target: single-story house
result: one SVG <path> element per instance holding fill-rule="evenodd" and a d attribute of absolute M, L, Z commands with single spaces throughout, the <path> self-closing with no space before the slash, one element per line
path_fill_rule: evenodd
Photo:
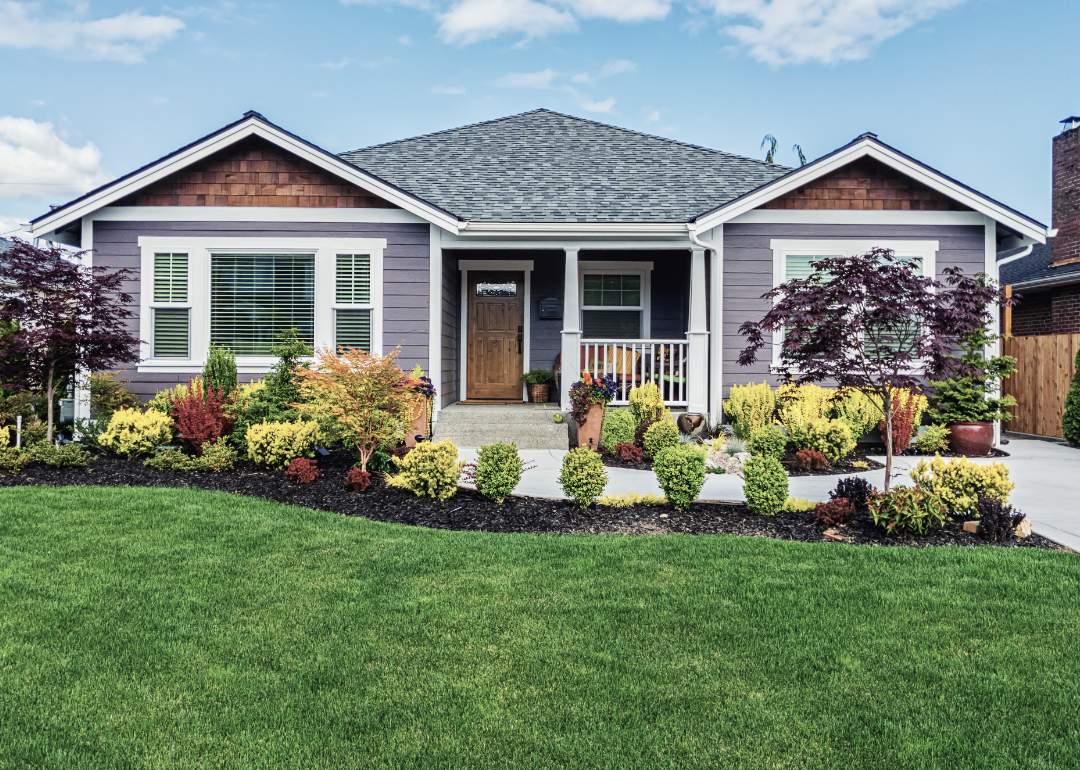
<path fill-rule="evenodd" d="M 437 408 L 458 402 L 522 401 L 521 373 L 531 368 L 562 369 L 559 401 L 567 409 L 569 386 L 583 368 L 616 376 L 621 404 L 635 382 L 656 381 L 670 405 L 718 419 L 730 385 L 771 379 L 768 360 L 748 369 L 737 366 L 742 322 L 763 315 L 762 294 L 787 277 L 799 275 L 812 257 L 885 247 L 918 259 L 935 276 L 951 265 L 997 277 L 997 252 L 1046 242 L 1047 227 L 866 134 L 801 168 L 793 169 L 542 109 L 335 155 L 253 113 L 32 221 L 33 235 L 85 249 L 92 264 L 130 269 L 144 359 L 126 375 L 143 397 L 200 372 L 211 342 L 233 348 L 241 372 L 254 377 L 268 368 L 275 333 L 293 326 L 314 346 L 354 345 L 383 354 L 400 345 L 400 364 L 425 367 L 438 389 Z"/>

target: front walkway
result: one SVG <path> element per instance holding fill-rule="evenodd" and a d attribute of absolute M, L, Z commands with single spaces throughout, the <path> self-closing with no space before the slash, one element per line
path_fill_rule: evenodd
<path fill-rule="evenodd" d="M 1003 449 L 1012 456 L 998 460 L 1005 462 L 1016 486 L 1009 500 L 1032 520 L 1034 531 L 1080 553 L 1080 450 L 1047 441 L 1013 438 Z M 514 493 L 522 495 L 558 499 L 563 498 L 557 479 L 565 451 L 553 450 L 521 450 L 521 456 L 527 462 L 535 463 L 537 467 L 525 473 Z M 662 493 L 652 472 L 618 468 L 607 468 L 609 480 L 604 493 Z M 719 501 L 744 501 L 742 477 L 710 474 L 706 478 L 700 499 Z M 838 476 L 803 476 L 789 479 L 790 496 L 816 500 L 827 500 L 829 491 L 834 489 Z M 909 483 L 908 472 L 920 458 L 904 457 L 894 460 L 894 483 Z M 858 474 L 880 488 L 884 481 L 884 469 Z M 461 448 L 460 457 L 469 461 L 475 461 L 476 449 Z M 993 462 L 995 458 L 972 458 L 976 463 Z"/>

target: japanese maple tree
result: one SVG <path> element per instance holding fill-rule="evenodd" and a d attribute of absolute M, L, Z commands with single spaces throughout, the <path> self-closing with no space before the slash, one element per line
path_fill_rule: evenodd
<path fill-rule="evenodd" d="M 0 313 L 0 323 L 13 325 L 12 330 L 0 337 L 0 359 L 20 358 L 26 363 L 14 373 L 16 387 L 43 387 L 47 398 L 48 418 L 47 441 L 53 438 L 53 404 L 55 384 L 59 378 L 80 371 L 99 371 L 138 361 L 140 339 L 129 329 L 129 321 L 137 314 L 130 308 L 134 297 L 124 291 L 124 282 L 136 277 L 129 270 L 82 266 L 80 253 L 65 252 L 55 246 L 46 250 L 15 238 L 15 246 L 8 250 L 0 261 L 0 284 L 4 285 L 7 298 Z"/>
<path fill-rule="evenodd" d="M 780 363 L 773 370 L 786 381 L 798 384 L 828 382 L 865 393 L 880 409 L 885 427 L 886 467 L 886 491 L 892 474 L 894 397 L 896 388 L 921 392 L 927 379 L 941 380 L 969 365 L 952 354 L 964 339 L 988 326 L 993 318 L 991 308 L 1011 303 L 984 274 L 966 275 L 957 267 L 944 268 L 942 281 L 922 276 L 918 261 L 897 257 L 888 249 L 875 249 L 862 255 L 825 257 L 811 261 L 811 275 L 787 281 L 761 297 L 774 303 L 761 321 L 743 323 L 739 330 L 749 343 L 737 359 L 742 366 L 752 365 L 771 335 L 780 337 Z"/>

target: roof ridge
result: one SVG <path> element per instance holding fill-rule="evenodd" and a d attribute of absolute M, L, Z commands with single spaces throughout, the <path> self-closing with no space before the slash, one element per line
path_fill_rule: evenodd
<path fill-rule="evenodd" d="M 337 155 L 342 156 L 367 150 L 375 149 L 420 139 L 451 133 L 475 127 L 493 124 L 539 112 L 550 112 L 550 110 L 540 108 L 485 121 L 481 121 L 469 124 L 399 139 L 346 151 Z"/>

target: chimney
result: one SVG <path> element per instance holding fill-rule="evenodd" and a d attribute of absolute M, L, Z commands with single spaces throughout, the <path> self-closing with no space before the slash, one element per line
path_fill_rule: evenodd
<path fill-rule="evenodd" d="M 1062 132 L 1053 139 L 1052 160 L 1052 227 L 1058 229 L 1058 233 L 1051 243 L 1051 266 L 1080 262 L 1080 117 L 1073 116 L 1061 121 L 1063 128 Z"/>

